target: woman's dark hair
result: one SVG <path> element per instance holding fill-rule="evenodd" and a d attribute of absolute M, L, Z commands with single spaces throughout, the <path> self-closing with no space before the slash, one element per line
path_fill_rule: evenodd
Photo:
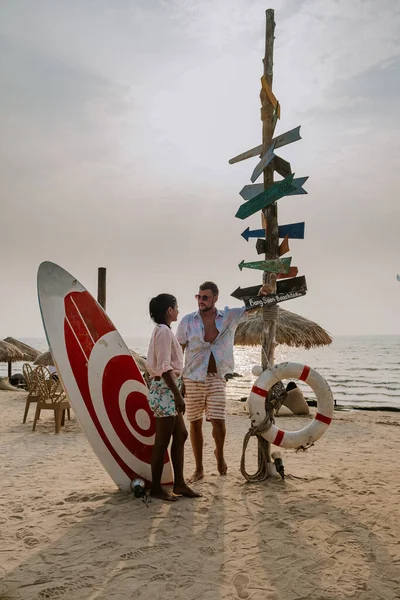
<path fill-rule="evenodd" d="M 149 311 L 151 319 L 157 324 L 163 324 L 167 325 L 166 320 L 166 313 L 169 307 L 173 308 L 176 306 L 177 302 L 176 298 L 172 295 L 163 293 L 155 297 L 150 300 L 149 305 Z"/>

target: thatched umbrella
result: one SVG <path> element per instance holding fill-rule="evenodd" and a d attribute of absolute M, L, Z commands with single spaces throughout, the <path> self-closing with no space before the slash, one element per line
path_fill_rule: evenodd
<path fill-rule="evenodd" d="M 18 340 L 11 337 L 7 337 L 3 341 L 15 347 L 22 352 L 23 356 L 22 358 L 17 360 L 22 360 L 26 362 L 32 362 L 40 355 L 40 351 L 39 351 L 32 347 Z M 8 377 L 10 378 L 12 374 L 11 361 L 8 361 Z"/>
<path fill-rule="evenodd" d="M 8 362 L 8 377 L 12 376 L 11 375 L 11 363 L 20 361 L 24 360 L 24 356 L 23 352 L 13 345 L 5 341 L 0 340 L 0 362 Z"/>
<path fill-rule="evenodd" d="M 50 351 L 46 351 L 48 352 L 43 353 L 38 356 L 34 362 L 35 365 L 47 366 L 51 365 L 54 366 L 54 363 L 52 355 Z M 134 351 L 135 350 L 129 349 L 138 366 L 141 371 L 147 373 L 147 368 L 146 364 L 145 359 Z"/>
<path fill-rule="evenodd" d="M 303 347 L 307 349 L 320 346 L 328 345 L 332 342 L 332 338 L 324 329 L 314 322 L 307 319 L 301 316 L 279 307 L 278 312 L 276 339 L 278 344 L 283 344 L 294 347 Z M 254 346 L 262 344 L 263 319 L 262 310 L 256 310 L 242 318 L 236 330 L 235 337 L 235 345 Z"/>

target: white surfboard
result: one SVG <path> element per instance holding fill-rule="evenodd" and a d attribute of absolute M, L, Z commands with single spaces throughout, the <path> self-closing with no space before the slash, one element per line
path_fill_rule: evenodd
<path fill-rule="evenodd" d="M 151 457 L 155 436 L 155 419 L 147 401 L 147 386 L 128 348 L 103 309 L 83 286 L 69 273 L 54 263 L 45 262 L 40 265 L 37 278 L 39 302 L 47 338 L 59 376 L 78 420 L 98 458 L 112 479 L 121 490 L 129 491 L 131 481 L 137 477 L 143 478 L 148 485 L 151 481 Z M 171 484 L 173 479 L 169 457 L 166 453 L 162 479 L 164 485 Z"/>

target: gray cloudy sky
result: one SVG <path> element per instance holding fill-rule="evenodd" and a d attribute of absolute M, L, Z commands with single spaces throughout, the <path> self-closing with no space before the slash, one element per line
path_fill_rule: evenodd
<path fill-rule="evenodd" d="M 257 158 L 231 166 L 227 159 L 261 142 L 259 90 L 264 50 L 265 8 L 274 8 L 276 24 L 274 89 L 283 110 L 277 134 L 301 124 L 302 140 L 278 151 L 291 164 L 296 176 L 308 176 L 307 194 L 279 200 L 279 224 L 306 221 L 306 239 L 290 241 L 292 261 L 307 278 L 308 296 L 286 303 L 284 307 L 317 321 L 333 334 L 399 333 L 400 265 L 399 135 L 400 131 L 400 2 L 396 0 L 282 0 L 270 1 L 248 0 L 0 0 L 0 247 L 2 279 L 0 298 L 0 336 L 43 336 L 36 294 L 36 272 L 41 260 L 55 261 L 73 274 L 95 295 L 98 265 L 108 268 L 108 313 L 123 335 L 146 335 L 152 330 L 147 307 L 150 296 L 166 291 L 177 295 L 182 314 L 197 308 L 193 296 L 202 280 L 213 279 L 220 285 L 220 305 L 240 305 L 229 295 L 237 286 L 256 285 L 261 279 L 261 272 L 237 269 L 240 260 L 259 260 L 252 242 L 246 243 L 240 234 L 246 227 L 260 228 L 259 214 L 241 222 L 234 216 L 241 202 L 239 192 L 249 181 Z"/>

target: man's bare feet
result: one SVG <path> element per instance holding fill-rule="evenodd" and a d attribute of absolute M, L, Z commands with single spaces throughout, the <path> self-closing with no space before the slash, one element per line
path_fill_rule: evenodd
<path fill-rule="evenodd" d="M 202 494 L 195 491 L 185 484 L 178 486 L 174 486 L 173 490 L 174 494 L 179 495 L 186 497 L 193 498 L 197 498 L 202 497 Z"/>
<path fill-rule="evenodd" d="M 191 483 L 198 481 L 204 478 L 204 470 L 202 469 L 196 469 L 192 476 L 188 479 L 188 482 Z"/>
<path fill-rule="evenodd" d="M 216 451 L 215 449 L 214 453 L 216 457 L 217 461 L 217 468 L 219 473 L 223 476 L 227 475 L 227 471 L 228 469 L 227 464 L 223 456 L 221 457 L 218 456 Z"/>
<path fill-rule="evenodd" d="M 170 502 L 174 502 L 178 500 L 178 497 L 164 488 L 155 489 L 155 490 L 151 489 L 150 492 L 150 496 L 153 498 L 159 499 L 163 501 Z"/>

